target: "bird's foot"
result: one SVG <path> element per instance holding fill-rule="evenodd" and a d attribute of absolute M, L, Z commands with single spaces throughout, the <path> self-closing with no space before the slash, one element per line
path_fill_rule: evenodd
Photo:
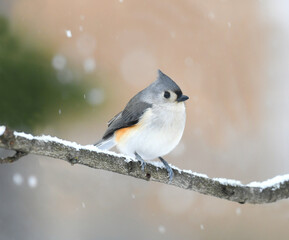
<path fill-rule="evenodd" d="M 172 181 L 174 174 L 173 170 L 172 169 L 166 161 L 161 157 L 159 157 L 159 158 L 164 165 L 168 173 L 169 181 L 170 183 Z"/>
<path fill-rule="evenodd" d="M 137 152 L 135 152 L 135 156 L 137 160 L 141 162 L 141 169 L 143 172 L 146 165 L 146 163 L 142 158 Z"/>

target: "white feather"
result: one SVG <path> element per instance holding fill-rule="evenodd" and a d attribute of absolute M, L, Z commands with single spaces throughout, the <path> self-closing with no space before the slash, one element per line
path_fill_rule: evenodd
<path fill-rule="evenodd" d="M 159 105 L 149 109 L 145 112 L 136 127 L 131 128 L 129 132 L 124 135 L 116 145 L 120 152 L 134 157 L 136 152 L 145 160 L 151 160 L 157 158 L 157 157 L 166 155 L 176 147 L 180 140 L 184 131 L 186 115 L 185 110 L 185 106 L 183 102 L 179 103 L 168 103 Z"/>
<path fill-rule="evenodd" d="M 115 144 L 114 137 L 112 137 L 105 140 L 102 140 L 94 145 L 96 146 L 96 147 L 102 150 L 110 150 L 113 146 L 114 148 Z"/>

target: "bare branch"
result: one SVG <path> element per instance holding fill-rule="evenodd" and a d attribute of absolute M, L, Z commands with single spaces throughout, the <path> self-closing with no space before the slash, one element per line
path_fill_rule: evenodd
<path fill-rule="evenodd" d="M 4 158 L 0 158 L 0 164 L 7 163 L 11 163 L 16 161 L 25 156 L 29 154 L 29 153 L 26 152 L 16 151 L 14 155 L 9 157 Z"/>
<path fill-rule="evenodd" d="M 93 145 L 83 146 L 75 143 L 49 136 L 33 136 L 29 134 L 20 133 L 0 125 L 0 147 L 7 149 L 15 150 L 17 156 L 13 160 L 15 161 L 25 154 L 35 154 L 64 160 L 72 164 L 78 164 L 85 165 L 92 168 L 105 170 L 145 180 L 149 180 L 172 185 L 185 189 L 192 190 L 204 194 L 241 203 L 249 203 L 256 204 L 269 203 L 284 199 L 289 198 L 289 174 L 277 177 L 261 182 L 255 182 L 245 185 L 238 181 L 228 179 L 210 178 L 203 174 L 194 173 L 187 170 L 181 170 L 173 166 L 174 178 L 170 183 L 169 181 L 166 169 L 158 162 L 150 162 L 146 164 L 144 171 L 142 171 L 140 162 L 120 154 L 106 151 L 101 151 Z M 10 161 L 0 161 L 1 164 Z"/>

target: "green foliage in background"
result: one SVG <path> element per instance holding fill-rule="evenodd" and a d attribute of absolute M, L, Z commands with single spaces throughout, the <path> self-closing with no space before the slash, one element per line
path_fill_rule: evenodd
<path fill-rule="evenodd" d="M 73 81 L 59 81 L 59 73 L 52 66 L 51 62 L 53 55 L 46 49 L 41 49 L 34 46 L 29 46 L 23 42 L 17 34 L 13 34 L 6 19 L 0 17 L 0 125 L 4 124 L 19 130 L 31 131 L 34 127 L 43 125 L 49 121 L 58 114 L 60 108 L 62 111 L 72 109 L 75 111 L 82 109 L 86 104 L 83 98 L 86 88 L 79 79 L 75 79 L 77 75 L 70 71 Z"/>

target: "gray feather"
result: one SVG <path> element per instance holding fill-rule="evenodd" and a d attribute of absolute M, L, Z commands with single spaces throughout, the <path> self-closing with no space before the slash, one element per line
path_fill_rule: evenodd
<path fill-rule="evenodd" d="M 130 100 L 123 111 L 116 115 L 113 119 L 108 122 L 108 128 L 104 134 L 103 139 L 106 139 L 112 136 L 115 131 L 119 129 L 129 127 L 134 125 L 138 123 L 141 117 L 147 108 L 151 107 L 152 105 L 148 103 L 144 102 L 137 102 L 133 101 L 138 97 L 136 96 Z"/>

